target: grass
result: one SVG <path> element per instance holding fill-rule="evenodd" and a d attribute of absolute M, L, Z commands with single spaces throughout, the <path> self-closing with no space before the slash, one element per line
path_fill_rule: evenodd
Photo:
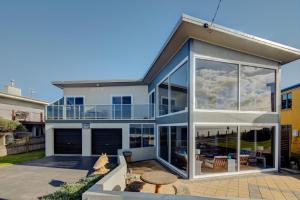
<path fill-rule="evenodd" d="M 6 157 L 0 157 L 0 167 L 13 165 L 16 164 L 28 161 L 30 161 L 42 158 L 45 156 L 45 151 L 43 150 L 36 150 L 38 151 L 33 151 L 31 152 L 18 154 L 5 156 Z"/>

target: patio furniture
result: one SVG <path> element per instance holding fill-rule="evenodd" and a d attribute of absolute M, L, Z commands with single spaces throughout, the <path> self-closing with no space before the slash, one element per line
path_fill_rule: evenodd
<path fill-rule="evenodd" d="M 256 157 L 257 161 L 260 161 L 262 164 L 264 169 L 265 167 L 266 169 L 266 157 L 262 156 L 260 157 Z"/>
<path fill-rule="evenodd" d="M 250 156 L 248 155 L 240 155 L 240 165 L 248 165 L 248 161 Z"/>
<path fill-rule="evenodd" d="M 204 162 L 205 166 L 206 166 L 213 169 L 216 168 L 224 168 L 226 167 L 227 157 L 228 156 L 213 156 L 215 157 L 211 160 L 208 159 L 204 160 Z"/>
<path fill-rule="evenodd" d="M 199 172 L 196 174 L 201 174 L 202 172 L 202 167 L 203 161 L 199 160 L 196 160 L 195 162 L 195 166 L 196 170 L 199 170 L 195 172 Z"/>
<path fill-rule="evenodd" d="M 236 159 L 228 159 L 227 162 L 227 166 L 228 172 L 235 172 L 236 170 Z"/>
<path fill-rule="evenodd" d="M 155 193 L 159 193 L 159 189 L 160 189 L 162 185 L 166 185 L 171 184 L 177 181 L 177 177 L 174 175 L 166 172 L 160 171 L 150 171 L 152 172 L 147 172 L 141 175 L 141 180 L 147 183 L 155 185 Z"/>

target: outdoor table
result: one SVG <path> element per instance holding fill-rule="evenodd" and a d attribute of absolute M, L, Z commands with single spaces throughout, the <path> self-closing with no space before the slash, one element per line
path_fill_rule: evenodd
<path fill-rule="evenodd" d="M 155 189 L 155 193 L 159 193 L 159 190 L 162 185 L 165 185 L 173 183 L 177 181 L 177 177 L 174 175 L 166 172 L 160 171 L 150 171 L 152 172 L 147 172 L 141 175 L 141 180 L 145 182 L 150 184 L 154 184 L 156 186 Z"/>

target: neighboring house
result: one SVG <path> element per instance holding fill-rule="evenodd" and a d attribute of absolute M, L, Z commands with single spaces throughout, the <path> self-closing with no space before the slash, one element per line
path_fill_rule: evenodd
<path fill-rule="evenodd" d="M 300 84 L 297 84 L 286 88 L 281 91 L 281 145 L 282 165 L 288 167 L 289 165 L 289 160 L 291 156 L 296 157 L 300 160 L 300 138 L 299 134 L 300 128 Z"/>
<path fill-rule="evenodd" d="M 300 58 L 300 50 L 216 25 L 203 25 L 207 22 L 189 16 L 183 15 L 172 33 L 145 75 L 141 80 L 131 81 L 56 81 L 52 83 L 63 90 L 64 96 L 47 108 L 46 135 L 46 156 L 75 154 L 84 156 L 97 155 L 103 152 L 113 156 L 125 150 L 130 150 L 133 154 L 133 161 L 149 159 L 156 159 L 182 176 L 188 178 L 199 178 L 203 177 L 278 170 L 279 166 L 279 146 L 280 80 L 281 70 L 280 66 Z"/>
<path fill-rule="evenodd" d="M 28 131 L 32 133 L 32 136 L 40 136 L 44 135 L 44 128 L 45 124 L 44 119 L 44 115 L 45 109 L 48 104 L 46 101 L 39 100 L 27 97 L 21 96 L 21 89 L 15 87 L 13 80 L 10 85 L 5 86 L 4 91 L 0 93 L 0 117 L 6 119 L 12 120 L 16 120 L 23 124 Z"/>

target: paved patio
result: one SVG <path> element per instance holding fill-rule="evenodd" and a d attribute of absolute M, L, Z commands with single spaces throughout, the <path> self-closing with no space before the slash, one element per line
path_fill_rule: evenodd
<path fill-rule="evenodd" d="M 253 174 L 215 178 L 210 178 L 198 180 L 190 180 L 180 179 L 173 185 L 179 188 L 183 188 L 183 194 L 188 195 L 226 199 L 265 199 L 294 200 L 300 199 L 300 175 L 293 175 L 286 173 L 259 173 L 257 174 Z M 136 176 L 138 176 L 143 173 L 150 170 L 167 170 L 155 161 L 144 161 L 131 164 L 129 167 Z M 154 185 L 144 184 L 141 192 L 154 192 Z M 161 192 L 164 193 L 172 193 L 172 187 L 168 186 L 163 186 Z"/>
<path fill-rule="evenodd" d="M 66 183 L 76 182 L 81 178 L 86 176 L 90 171 L 97 158 L 98 157 L 67 157 L 46 157 L 41 159 L 20 164 L 11 166 L 1 167 L 0 170 L 0 199 L 12 199 L 16 200 L 23 199 L 37 199 L 37 198 L 53 192 L 57 190 L 61 184 Z"/>

